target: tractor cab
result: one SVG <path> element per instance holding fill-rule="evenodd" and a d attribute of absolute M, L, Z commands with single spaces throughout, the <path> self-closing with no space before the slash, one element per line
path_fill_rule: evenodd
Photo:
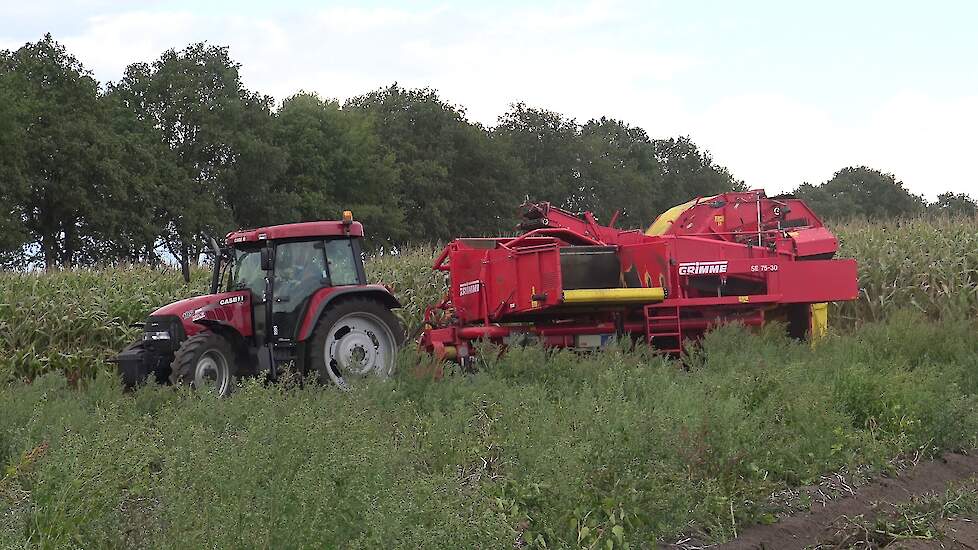
<path fill-rule="evenodd" d="M 253 306 L 260 308 L 265 302 L 265 279 L 268 274 L 274 279 L 274 297 L 272 303 L 272 318 L 275 336 L 280 340 L 291 338 L 294 334 L 306 305 L 315 292 L 323 288 L 365 284 L 365 279 L 358 240 L 344 237 L 332 237 L 307 240 L 273 241 L 263 246 L 241 244 L 232 247 L 229 256 L 230 261 L 224 262 L 222 273 L 218 274 L 219 286 L 228 291 L 250 291 Z M 262 268 L 262 251 L 274 258 L 271 271 Z M 263 316 L 257 311 L 256 319 L 260 322 Z"/>
<path fill-rule="evenodd" d="M 347 210 L 342 220 L 306 222 L 229 232 L 222 247 L 212 240 L 214 259 L 209 295 L 179 301 L 154 311 L 146 321 L 144 337 L 117 357 L 125 384 L 132 387 L 153 372 L 158 381 L 210 387 L 223 396 L 231 390 L 233 376 L 264 374 L 276 379 L 279 366 L 287 363 L 296 366 L 301 372 L 316 371 L 322 381 L 346 387 L 351 377 L 388 376 L 404 334 L 400 323 L 390 310 L 401 306 L 385 286 L 367 284 L 361 249 L 363 229 Z"/>
<path fill-rule="evenodd" d="M 211 294 L 247 291 L 253 310 L 253 326 L 256 337 L 266 337 L 279 345 L 288 345 L 299 340 L 297 333 L 313 296 L 320 290 L 342 287 L 354 287 L 367 284 L 362 259 L 361 240 L 363 233 L 361 224 L 352 221 L 352 214 L 346 210 L 343 222 L 310 222 L 233 232 L 225 238 L 226 248 L 216 250 L 213 270 Z"/>

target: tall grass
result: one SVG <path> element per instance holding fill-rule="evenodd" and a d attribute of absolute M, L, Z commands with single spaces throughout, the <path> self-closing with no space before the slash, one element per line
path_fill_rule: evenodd
<path fill-rule="evenodd" d="M 396 255 L 388 254 L 371 257 L 365 263 L 367 277 L 370 282 L 375 282 L 390 285 L 403 307 L 397 312 L 409 336 L 414 336 L 421 332 L 424 309 L 441 299 L 447 288 L 444 272 L 436 272 L 431 269 L 434 260 L 441 250 L 431 246 L 419 246 L 405 250 Z"/>
<path fill-rule="evenodd" d="M 246 384 L 227 401 L 157 386 L 124 395 L 112 379 L 100 376 L 80 390 L 68 390 L 63 377 L 44 375 L 31 384 L 10 384 L 0 390 L 0 547 L 292 548 L 297 547 L 389 548 L 644 547 L 691 532 L 709 541 L 728 540 L 739 526 L 765 520 L 778 510 L 766 498 L 774 491 L 814 482 L 821 474 L 868 465 L 878 472 L 894 456 L 973 447 L 978 429 L 978 347 L 973 338 L 974 324 L 927 322 L 918 314 L 897 314 L 884 324 L 869 324 L 846 335 L 834 335 L 813 351 L 771 327 L 756 335 L 734 325 L 711 333 L 683 368 L 658 356 L 616 349 L 584 356 L 525 347 L 491 359 L 477 375 L 450 375 L 439 382 L 411 375 L 412 356 L 405 355 L 398 378 L 348 393 L 312 386 Z"/>
<path fill-rule="evenodd" d="M 269 388 L 250 380 L 228 401 L 153 386 L 124 395 L 113 376 L 97 375 L 73 391 L 58 373 L 95 374 L 105 368 L 104 360 L 139 334 L 128 326 L 159 306 L 206 290 L 207 271 L 196 271 L 191 285 L 183 285 L 177 272 L 135 267 L 34 274 L 0 273 L 0 547 L 386 547 L 641 546 L 691 530 L 710 540 L 727 540 L 738 526 L 771 517 L 770 492 L 810 483 L 826 472 L 865 466 L 883 470 L 892 456 L 974 447 L 978 430 L 978 344 L 974 338 L 978 257 L 978 233 L 974 220 L 912 220 L 887 224 L 855 222 L 836 228 L 844 255 L 860 260 L 861 300 L 837 306 L 837 329 L 815 350 L 786 339 L 776 325 L 753 335 L 736 326 L 715 331 L 680 365 L 642 351 L 611 350 L 586 356 L 528 348 L 482 354 L 488 361 L 477 375 L 452 375 L 437 383 L 410 374 L 418 359 L 405 352 L 397 379 L 348 394 L 286 382 Z M 410 333 L 418 332 L 423 308 L 442 296 L 444 276 L 430 271 L 434 249 L 419 248 L 367 260 L 369 278 L 392 286 L 405 307 L 400 313 Z"/>

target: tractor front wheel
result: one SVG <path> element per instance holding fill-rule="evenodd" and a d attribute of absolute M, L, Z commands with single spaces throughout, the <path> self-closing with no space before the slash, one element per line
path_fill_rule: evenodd
<path fill-rule="evenodd" d="M 397 317 L 384 305 L 374 300 L 358 298 L 343 301 L 329 308 L 320 320 L 311 340 L 310 364 L 319 371 L 320 383 L 331 383 L 347 391 L 356 380 L 367 378 L 387 378 L 392 374 L 399 349 L 404 340 L 404 331 Z"/>
<path fill-rule="evenodd" d="M 186 384 L 198 390 L 210 391 L 221 397 L 229 395 L 233 387 L 233 379 L 236 373 L 234 352 L 228 341 L 218 334 L 211 332 L 205 332 L 192 336 L 183 342 L 175 354 L 171 369 L 171 383 L 176 384 Z"/>

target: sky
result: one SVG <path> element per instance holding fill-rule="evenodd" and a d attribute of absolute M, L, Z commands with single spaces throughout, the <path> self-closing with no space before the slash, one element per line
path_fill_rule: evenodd
<path fill-rule="evenodd" d="M 978 172 L 972 169 L 978 126 L 978 2 L 860 1 L 664 1 L 593 0 L 532 3 L 503 0 L 488 2 L 339 2 L 304 0 L 254 1 L 60 0 L 0 0 L 0 49 L 14 49 L 49 32 L 104 83 L 119 79 L 128 63 L 153 61 L 165 50 L 200 41 L 229 46 L 247 87 L 281 100 L 301 90 L 340 100 L 391 84 L 437 89 L 444 100 L 465 107 L 468 118 L 492 126 L 514 101 L 559 112 L 582 122 L 605 115 L 643 128 L 654 138 L 687 135 L 751 187 L 776 192 L 791 190 L 802 182 L 821 183 L 845 166 L 866 165 L 894 175 L 912 191 L 931 200 L 946 190 L 978 197 Z"/>

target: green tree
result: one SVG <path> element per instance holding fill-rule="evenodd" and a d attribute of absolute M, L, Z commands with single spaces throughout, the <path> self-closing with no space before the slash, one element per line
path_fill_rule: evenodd
<path fill-rule="evenodd" d="M 36 248 L 38 254 L 26 254 L 25 262 L 42 261 L 47 268 L 97 262 L 115 259 L 115 251 L 102 245 L 124 231 L 128 218 L 126 210 L 132 188 L 119 164 L 124 152 L 107 122 L 109 116 L 100 98 L 99 86 L 84 67 L 48 34 L 40 41 L 28 44 L 3 58 L 0 74 L 4 75 L 6 93 L 16 95 L 22 114 L 14 132 L 23 142 L 13 155 L 20 160 L 4 169 L 11 175 L 12 186 L 24 190 L 19 210 L 29 251 Z"/>
<path fill-rule="evenodd" d="M 239 73 L 240 65 L 231 59 L 227 48 L 198 43 L 179 51 L 171 49 L 151 64 L 137 63 L 128 67 L 122 80 L 111 89 L 138 117 L 156 129 L 162 142 L 173 152 L 178 168 L 163 192 L 159 216 L 166 223 L 161 242 L 181 264 L 185 278 L 189 280 L 189 268 L 206 245 L 205 235 L 220 235 L 235 225 L 236 214 L 243 220 L 253 222 L 273 215 L 267 210 L 277 203 L 270 187 L 284 167 L 280 151 L 264 143 L 270 129 L 271 99 L 244 89 Z"/>
<path fill-rule="evenodd" d="M 728 169 L 715 163 L 711 155 L 706 151 L 701 151 L 690 138 L 684 137 L 654 140 L 655 156 L 662 171 L 662 181 L 660 194 L 657 203 L 657 211 L 661 212 L 667 208 L 697 197 L 711 196 L 728 191 L 744 191 L 746 187 L 743 182 L 734 178 Z"/>
<path fill-rule="evenodd" d="M 595 119 L 582 126 L 555 112 L 533 108 L 518 102 L 500 120 L 492 134 L 511 156 L 519 160 L 521 166 L 517 187 L 536 200 L 546 200 L 573 211 L 591 210 L 606 221 L 617 210 L 622 210 L 622 223 L 640 227 L 649 223 L 664 209 L 698 196 L 704 196 L 745 188 L 723 167 L 715 164 L 708 152 L 701 152 L 689 138 L 651 140 L 643 129 L 631 126 L 622 121 L 605 118 Z"/>
<path fill-rule="evenodd" d="M 588 184 L 582 181 L 581 162 L 583 145 L 579 127 L 575 121 L 555 112 L 531 107 L 523 103 L 517 103 L 506 113 L 500 117 L 492 132 L 493 139 L 498 141 L 508 156 L 519 161 L 519 170 L 516 175 L 515 188 L 531 199 L 548 201 L 557 206 L 573 210 L 582 209 L 590 195 Z"/>
<path fill-rule="evenodd" d="M 795 194 L 802 199 L 822 218 L 841 219 L 857 216 L 873 219 L 896 217 L 920 213 L 925 204 L 921 196 L 911 194 L 893 174 L 889 174 L 863 166 L 842 168 L 829 180 L 817 186 L 805 183 L 796 189 Z"/>
<path fill-rule="evenodd" d="M 519 201 L 511 192 L 513 163 L 497 148 L 493 148 L 487 130 L 466 120 L 464 111 L 442 101 L 433 89 L 408 90 L 395 85 L 350 100 L 344 108 L 365 114 L 386 148 L 393 154 L 398 174 L 398 200 L 404 215 L 404 236 L 415 241 L 433 241 L 449 239 L 462 234 L 497 230 Z"/>
<path fill-rule="evenodd" d="M 504 147 L 491 137 L 491 133 L 480 124 L 460 127 L 457 134 L 457 153 L 451 174 L 453 180 L 461 183 L 453 196 L 454 205 L 449 235 L 442 239 L 448 239 L 461 235 L 493 235 L 512 234 L 516 225 L 516 215 L 518 208 L 524 201 L 527 191 L 519 188 L 517 177 L 520 165 L 516 159 L 509 155 Z"/>
<path fill-rule="evenodd" d="M 349 209 L 367 226 L 372 243 L 376 245 L 405 239 L 403 214 L 399 204 L 398 175 L 393 154 L 382 146 L 368 118 L 358 111 L 341 110 L 338 103 L 321 99 L 313 94 L 300 93 L 284 101 L 276 116 L 274 143 L 286 153 L 286 167 L 276 191 L 283 194 L 289 203 L 286 207 L 291 219 L 312 220 L 338 217 L 343 210 Z"/>
<path fill-rule="evenodd" d="M 963 193 L 957 194 L 951 192 L 947 192 L 939 195 L 934 203 L 929 204 L 927 208 L 929 212 L 950 216 L 975 216 L 978 211 L 978 203 L 968 195 Z"/>
<path fill-rule="evenodd" d="M 581 181 L 579 210 L 591 210 L 602 220 L 607 222 L 615 211 L 620 211 L 620 226 L 644 227 L 650 224 L 666 203 L 662 199 L 662 169 L 656 157 L 653 144 L 644 130 L 619 121 L 602 117 L 596 120 L 591 120 L 581 128 Z"/>
<path fill-rule="evenodd" d="M 24 104 L 26 98 L 19 94 L 15 76 L 9 69 L 12 65 L 12 53 L 4 50 L 0 54 L 0 196 L 4 197 L 3 206 L 0 210 L 0 264 L 17 264 L 22 257 L 23 249 L 27 242 L 27 237 L 23 222 L 27 190 L 25 170 L 26 158 L 26 132 L 28 112 Z"/>
<path fill-rule="evenodd" d="M 160 141 L 158 132 L 149 122 L 136 116 L 120 94 L 111 89 L 101 98 L 114 145 L 121 153 L 117 160 L 115 170 L 125 179 L 128 201 L 104 215 L 120 218 L 116 234 L 110 239 L 100 244 L 105 256 L 123 259 L 133 262 L 147 262 L 156 266 L 161 260 L 157 252 L 158 241 L 167 223 L 161 213 L 166 206 L 165 201 L 172 198 L 169 190 L 172 182 L 179 179 L 182 175 L 173 152 Z"/>
<path fill-rule="evenodd" d="M 289 209 L 295 200 L 286 193 L 282 192 L 280 184 L 287 168 L 287 151 L 275 142 L 277 129 L 274 114 L 271 110 L 273 100 L 269 97 L 252 94 L 244 101 L 233 104 L 235 113 L 235 124 L 229 131 L 228 142 L 232 151 L 220 183 L 224 202 L 230 210 L 235 227 L 255 227 L 300 221 Z M 323 219 L 319 216 L 305 219 Z"/>

